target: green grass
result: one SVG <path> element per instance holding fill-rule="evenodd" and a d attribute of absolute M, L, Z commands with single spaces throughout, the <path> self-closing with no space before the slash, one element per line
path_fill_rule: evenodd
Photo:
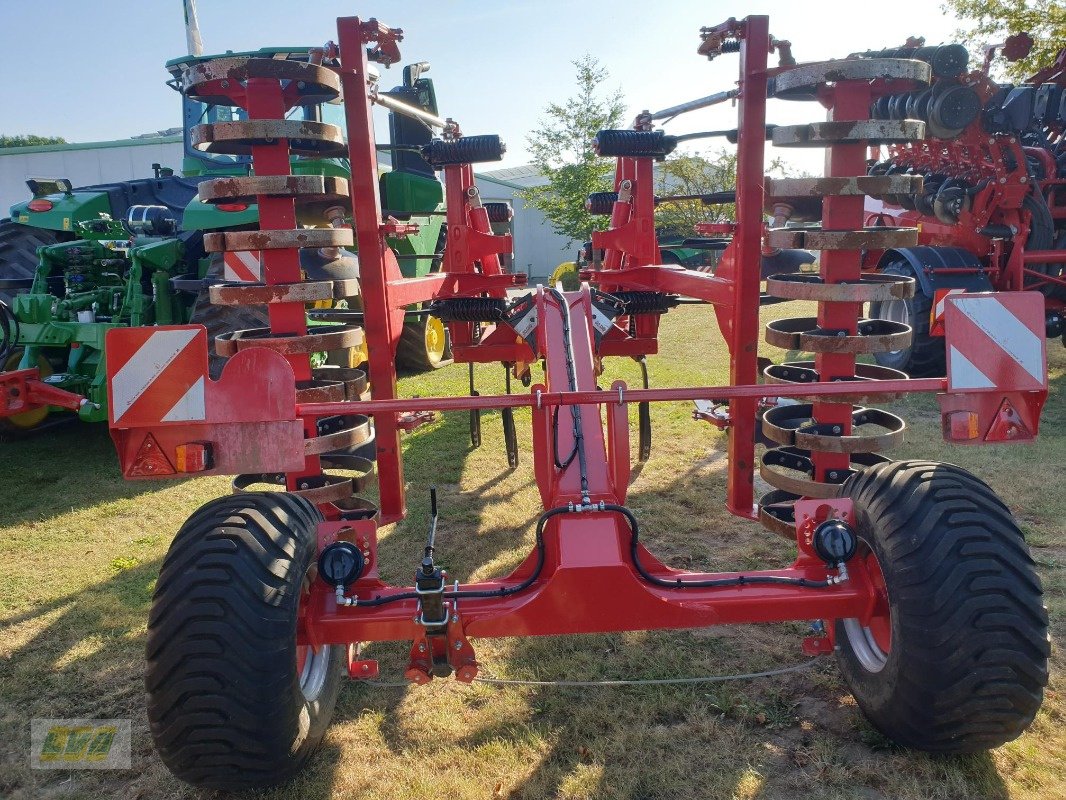
<path fill-rule="evenodd" d="M 962 758 L 936 758 L 897 749 L 866 724 L 830 661 L 808 672 L 755 682 L 698 686 L 579 690 L 473 687 L 440 680 L 424 688 L 346 687 L 321 752 L 293 785 L 255 797 L 272 798 L 603 798 L 1034 798 L 1066 797 L 1066 700 L 1063 696 L 1061 646 L 1066 608 L 1066 497 L 1056 474 L 1066 450 L 1065 351 L 1054 341 L 1048 346 L 1054 384 L 1038 442 L 1029 446 L 956 448 L 941 443 L 935 400 L 916 396 L 896 405 L 910 426 L 908 443 L 892 455 L 952 460 L 985 478 L 1010 503 L 1026 532 L 1041 571 L 1052 619 L 1053 679 L 1042 711 L 1028 734 L 994 752 Z M 146 617 L 157 571 L 174 531 L 198 505 L 229 490 L 225 478 L 124 483 L 104 429 L 74 426 L 0 448 L 0 797 L 149 798 L 202 796 L 172 778 L 153 753 L 143 710 L 142 664 Z M 466 413 L 450 414 L 404 438 L 410 519 L 383 531 L 380 553 L 385 578 L 405 583 L 424 537 L 430 484 L 440 491 L 439 553 L 452 575 L 464 580 L 497 576 L 513 568 L 532 547 L 532 525 L 541 506 L 530 469 L 529 411 L 517 411 L 522 465 L 508 472 L 498 414 L 484 414 L 484 446 L 469 450 Z M 634 471 L 629 498 L 651 550 L 673 566 L 716 569 L 786 564 L 792 559 L 788 543 L 724 512 L 724 436 L 705 423 L 693 422 L 686 403 L 653 406 L 655 441 L 651 461 Z M 797 663 L 805 625 L 784 624 L 574 637 L 475 641 L 483 672 L 503 678 L 653 677 L 743 672 Z M 38 772 L 28 769 L 28 729 L 32 717 L 131 717 L 135 733 L 131 772 Z M 664 318 L 663 353 L 650 361 L 653 386 L 725 383 L 728 357 L 709 310 L 686 307 Z M 465 392 L 466 368 L 453 367 L 436 374 L 406 377 L 400 387 L 407 396 Z M 396 643 L 371 647 L 386 680 L 399 680 L 407 645 Z M 637 385 L 637 365 L 622 359 L 608 360 L 603 385 L 618 377 Z M 502 367 L 481 367 L 477 375 L 482 394 L 503 389 Z M 766 347 L 764 354 L 781 361 L 783 353 Z"/>

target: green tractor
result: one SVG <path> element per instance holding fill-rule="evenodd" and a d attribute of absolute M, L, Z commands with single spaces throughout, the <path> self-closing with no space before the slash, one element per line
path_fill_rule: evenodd
<path fill-rule="evenodd" d="M 108 418 L 103 344 L 106 331 L 115 326 L 204 323 L 210 335 L 266 325 L 265 310 L 208 304 L 206 287 L 212 282 L 230 279 L 256 280 L 255 274 L 234 274 L 226 258 L 203 250 L 204 232 L 255 228 L 259 211 L 254 203 L 207 204 L 198 198 L 199 183 L 216 177 L 249 174 L 251 157 L 203 152 L 190 139 L 189 132 L 195 125 L 243 119 L 240 108 L 201 102 L 182 95 L 185 143 L 181 177 L 158 165 L 152 178 L 76 188 L 64 179 L 27 181 L 33 198 L 11 208 L 11 216 L 0 221 L 0 295 L 1 311 L 12 324 L 0 325 L 0 371 L 38 367 L 48 384 L 89 398 L 77 414 L 88 422 Z M 391 241 L 405 277 L 418 277 L 440 268 L 443 245 L 443 186 L 417 149 L 431 139 L 431 130 L 405 117 L 390 113 L 391 168 L 383 168 L 380 177 L 383 205 L 391 215 L 418 223 L 419 234 Z M 414 308 L 409 313 L 397 357 L 401 367 L 432 370 L 450 362 L 445 328 L 438 320 Z M 346 279 L 359 277 L 357 254 L 344 250 L 303 251 L 300 261 L 309 279 Z M 167 63 L 171 87 L 181 92 L 183 72 L 192 64 L 237 56 L 304 61 L 321 56 L 321 48 L 266 48 L 249 53 L 181 57 Z M 421 76 L 429 66 L 423 63 L 405 67 L 403 85 L 384 93 L 437 114 L 433 82 Z M 292 174 L 348 178 L 347 160 L 293 157 Z M 290 116 L 343 125 L 343 105 L 337 102 L 295 107 Z M 25 430 L 41 426 L 51 409 L 40 408 L 3 419 L 4 427 Z M 319 362 L 355 368 L 366 358 L 364 352 L 320 353 Z M 301 210 L 299 224 L 317 228 L 329 224 L 321 209 Z M 360 298 L 350 297 L 339 304 L 358 310 Z M 237 269 L 258 267 L 254 256 L 250 263 L 232 265 Z M 222 361 L 213 357 L 212 371 L 217 373 Z"/>

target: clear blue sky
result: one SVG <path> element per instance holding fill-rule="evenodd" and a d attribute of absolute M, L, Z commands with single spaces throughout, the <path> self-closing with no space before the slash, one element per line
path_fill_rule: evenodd
<path fill-rule="evenodd" d="M 909 35 L 925 35 L 930 43 L 949 41 L 958 25 L 934 0 L 894 0 L 890 7 L 858 2 L 673 0 L 548 1 L 528 2 L 450 0 L 393 2 L 341 0 L 198 0 L 201 31 L 206 53 L 274 46 L 314 45 L 336 38 L 335 18 L 342 15 L 374 16 L 405 31 L 404 61 L 430 60 L 442 113 L 460 120 L 467 133 L 500 133 L 510 147 L 505 166 L 526 163 L 525 137 L 549 101 L 566 99 L 574 85 L 571 60 L 590 52 L 610 70 L 609 89 L 621 87 L 632 112 L 659 108 L 728 88 L 736 76 L 736 57 L 723 57 L 709 64 L 695 54 L 699 27 L 749 13 L 769 13 L 774 36 L 791 40 L 799 60 L 841 57 L 855 50 L 898 45 Z M 59 135 L 70 141 L 108 140 L 180 125 L 179 97 L 165 85 L 164 61 L 186 52 L 181 0 L 45 0 L 31 3 L 4 0 L 0 44 L 6 74 L 0 83 L 1 133 Z M 731 111 L 723 109 L 690 114 L 668 129 L 677 132 L 729 126 Z M 819 107 L 805 103 L 777 103 L 769 115 L 773 123 L 799 122 L 820 118 Z M 816 169 L 819 155 L 801 154 L 800 166 Z M 401 79 L 398 67 L 383 74 L 383 83 Z"/>

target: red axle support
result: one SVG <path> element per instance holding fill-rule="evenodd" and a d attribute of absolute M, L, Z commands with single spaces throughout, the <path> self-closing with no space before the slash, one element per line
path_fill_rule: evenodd
<path fill-rule="evenodd" d="M 42 381 L 37 367 L 28 369 L 0 372 L 0 418 L 13 416 L 49 406 L 53 406 L 75 411 L 91 401 L 78 394 L 54 387 Z"/>

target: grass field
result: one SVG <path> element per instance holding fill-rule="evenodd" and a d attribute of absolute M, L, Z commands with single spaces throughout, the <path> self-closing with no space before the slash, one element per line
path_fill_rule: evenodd
<path fill-rule="evenodd" d="M 271 798 L 643 798 L 847 798 L 889 800 L 1066 797 L 1066 707 L 1062 645 L 1066 625 L 1066 494 L 1058 480 L 1066 450 L 1066 350 L 1055 341 L 1049 344 L 1053 389 L 1037 444 L 966 449 L 942 445 L 934 398 L 912 397 L 897 406 L 911 427 L 908 443 L 892 455 L 953 461 L 984 477 L 1014 509 L 1038 561 L 1052 618 L 1053 676 L 1042 711 L 1028 734 L 994 752 L 960 758 L 935 758 L 895 748 L 864 721 L 830 659 L 803 673 L 750 682 L 673 687 L 583 689 L 466 687 L 446 679 L 423 688 L 346 686 L 321 751 L 294 784 L 256 797 Z M 76 426 L 0 447 L 0 798 L 151 798 L 204 796 L 172 779 L 153 752 L 143 708 L 142 664 L 147 612 L 157 571 L 175 530 L 198 505 L 227 491 L 226 478 L 160 483 L 124 483 L 104 429 Z M 532 547 L 532 525 L 541 507 L 530 469 L 528 411 L 515 413 L 523 449 L 520 469 L 508 472 L 498 415 L 484 415 L 484 447 L 468 449 L 466 414 L 450 414 L 404 438 L 411 518 L 383 531 L 381 555 L 385 578 L 405 583 L 424 538 L 430 484 L 439 486 L 441 505 L 438 554 L 453 576 L 465 580 L 505 574 Z M 651 460 L 635 471 L 629 498 L 650 549 L 671 565 L 698 569 L 755 568 L 786 564 L 793 558 L 789 544 L 724 512 L 724 438 L 709 425 L 692 421 L 686 404 L 653 406 L 655 441 Z M 475 642 L 484 675 L 530 678 L 658 677 L 746 672 L 796 664 L 805 624 Z M 132 771 L 33 771 L 28 767 L 29 725 L 32 717 L 130 717 L 134 722 Z M 727 355 L 709 310 L 688 307 L 665 317 L 662 355 L 651 362 L 652 384 L 660 386 L 725 382 Z M 405 394 L 465 393 L 465 369 L 455 366 L 435 375 L 404 378 Z M 400 680 L 406 644 L 372 647 L 387 681 Z M 604 378 L 638 381 L 634 363 L 614 358 Z M 503 388 L 501 367 L 480 369 L 481 393 Z M 782 361 L 782 352 L 766 347 L 765 355 Z"/>

